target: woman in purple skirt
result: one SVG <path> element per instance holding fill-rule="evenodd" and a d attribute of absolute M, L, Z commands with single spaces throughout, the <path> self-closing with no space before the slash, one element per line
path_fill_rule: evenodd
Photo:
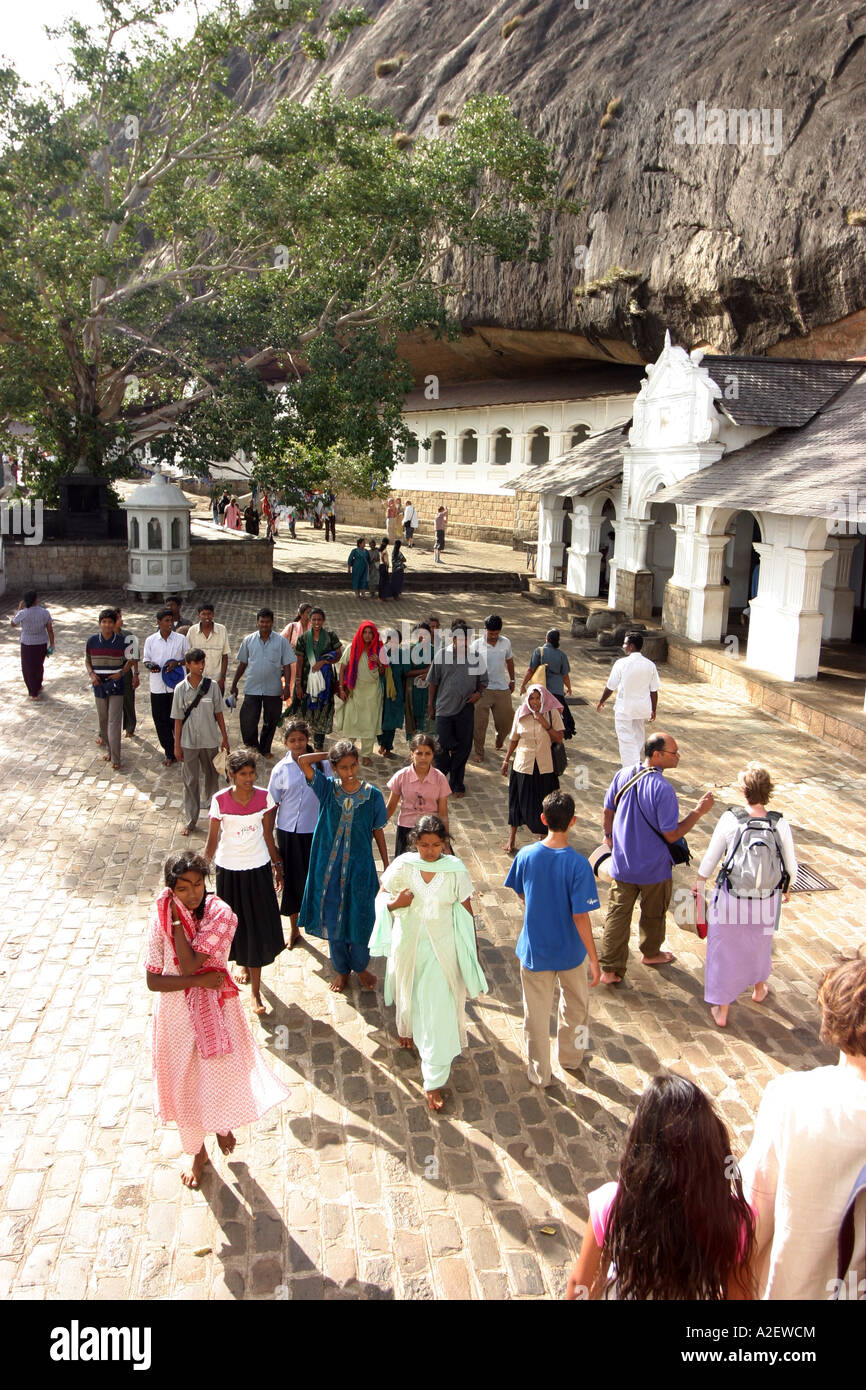
<path fill-rule="evenodd" d="M 22 673 L 31 699 L 37 699 L 42 689 L 45 658 L 54 647 L 54 634 L 50 612 L 38 604 L 36 591 L 30 590 L 25 592 L 18 609 L 11 619 L 12 625 L 21 627 L 21 659 Z"/>
<path fill-rule="evenodd" d="M 738 813 L 731 807 L 720 817 L 698 871 L 696 887 L 699 922 L 702 918 L 705 883 L 720 863 L 725 866 L 746 825 L 750 826 L 750 838 L 757 837 L 757 853 L 747 857 L 736 856 L 729 882 L 725 873 L 720 874 L 707 914 L 707 947 L 705 971 L 705 997 L 717 1026 L 726 1027 L 728 1006 L 743 990 L 752 987 L 752 1001 L 763 1004 L 769 992 L 768 979 L 772 964 L 772 945 L 783 901 L 788 901 L 798 868 L 790 826 L 783 816 L 768 815 L 766 807 L 774 789 L 768 769 L 752 761 L 737 779 L 746 807 Z M 748 864 L 757 865 L 762 858 L 782 869 L 788 880 L 737 896 L 737 873 L 755 877 Z M 762 837 L 771 848 L 764 856 L 759 845 Z M 753 821 L 764 822 L 771 830 L 753 825 Z M 737 861 L 745 863 L 743 869 L 736 870 Z"/>

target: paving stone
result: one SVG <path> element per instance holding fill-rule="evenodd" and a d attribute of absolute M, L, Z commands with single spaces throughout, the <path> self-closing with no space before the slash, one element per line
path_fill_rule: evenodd
<path fill-rule="evenodd" d="M 15 643 L 0 645 L 0 673 L 9 697 L 0 708 L 0 743 L 7 755 L 2 785 L 18 819 L 0 830 L 5 872 L 0 895 L 0 1184 L 0 1288 L 8 1298 L 295 1298 L 535 1298 L 559 1295 L 586 1216 L 586 1191 L 614 1176 L 625 1129 L 647 1079 L 666 1065 L 690 1075 L 716 1099 L 741 1153 L 767 1080 L 786 1071 L 834 1061 L 817 1036 L 816 980 L 838 952 L 855 949 L 866 910 L 861 864 L 866 850 L 866 766 L 804 734 L 793 747 L 789 729 L 732 696 L 667 666 L 663 676 L 664 713 L 686 748 L 685 766 L 670 780 L 688 807 L 708 781 L 726 785 L 733 773 L 724 735 L 736 725 L 739 757 L 765 760 L 777 773 L 777 795 L 805 858 L 841 888 L 836 894 L 794 896 L 774 948 L 773 995 L 765 1010 L 737 1000 L 724 1034 L 712 1027 L 702 996 L 703 946 L 671 923 L 668 942 L 679 958 L 670 978 L 637 967 L 635 929 L 627 983 L 616 994 L 592 992 L 591 1053 L 581 1070 L 540 1093 L 526 1078 L 516 941 L 521 905 L 502 884 L 510 862 L 500 849 L 504 822 L 503 784 L 493 761 L 467 769 L 468 798 L 451 809 L 454 843 L 473 876 L 484 966 L 492 992 L 467 1006 L 469 1045 L 453 1066 L 443 1115 L 431 1117 L 424 1102 L 418 1059 L 396 1047 L 393 1009 L 352 985 L 340 1000 L 326 990 L 329 965 L 319 942 L 280 956 L 265 974 L 276 1012 L 257 1035 L 292 1092 L 287 1103 L 241 1134 L 231 1163 L 216 1156 L 204 1195 L 181 1188 L 178 1132 L 154 1121 L 147 1045 L 152 998 L 141 983 L 148 919 L 167 850 L 180 846 L 180 773 L 163 767 L 141 693 L 137 737 L 124 747 L 124 773 L 106 776 L 95 744 L 93 702 L 79 696 L 80 650 L 107 593 L 64 590 L 50 597 L 62 641 L 51 666 L 44 704 L 31 711 L 21 684 Z M 601 674 L 577 642 L 567 642 L 574 690 L 591 703 L 583 716 L 589 787 L 579 799 L 573 843 L 583 850 L 597 842 L 599 805 L 618 761 L 612 720 L 593 714 Z M 412 593 L 394 615 L 462 609 L 476 618 L 494 603 L 522 660 L 538 639 L 541 611 L 516 593 L 425 594 L 419 586 L 430 554 L 415 547 Z M 262 603 L 289 617 L 301 595 L 302 576 L 272 589 L 213 590 L 234 649 Z M 329 620 L 344 637 L 358 625 L 353 598 L 345 589 L 327 593 Z M 303 529 L 294 554 L 341 567 L 346 553 Z M 52 860 L 54 877 L 22 887 L 35 845 Z M 151 628 L 152 606 L 132 604 L 126 619 L 142 636 Z M 491 547 L 455 544 L 482 569 Z M 381 788 L 395 767 L 376 761 L 367 775 Z M 693 834 L 699 854 L 716 812 Z M 397 734 L 395 766 L 407 758 L 403 734 Z M 506 567 L 522 558 L 492 551 Z M 119 906 L 110 932 L 100 921 Z M 198 1238 L 214 1255 L 193 1255 Z M 598 939 L 604 910 L 593 917 Z"/>

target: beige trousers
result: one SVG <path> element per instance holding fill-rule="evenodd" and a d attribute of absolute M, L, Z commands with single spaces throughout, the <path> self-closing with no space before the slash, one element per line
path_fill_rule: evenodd
<path fill-rule="evenodd" d="M 492 713 L 497 740 L 501 744 L 505 744 L 513 722 L 513 709 L 511 692 L 507 690 L 492 690 L 488 688 L 483 691 L 474 708 L 474 751 L 479 757 L 483 756 L 490 714 Z"/>
<path fill-rule="evenodd" d="M 565 971 L 528 971 L 521 965 L 520 973 L 524 1008 L 524 1037 L 526 1042 L 529 1079 L 537 1086 L 551 1083 L 550 1033 L 550 1013 L 558 979 L 559 989 L 557 1040 L 557 1059 L 560 1067 L 577 1067 L 581 1062 L 588 1043 L 589 987 L 586 961 L 576 968 Z"/>

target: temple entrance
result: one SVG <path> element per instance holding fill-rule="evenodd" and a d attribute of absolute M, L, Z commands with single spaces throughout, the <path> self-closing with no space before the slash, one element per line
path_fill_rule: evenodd
<path fill-rule="evenodd" d="M 742 626 L 744 612 L 748 609 L 750 597 L 754 595 L 759 564 L 758 554 L 754 547 L 762 538 L 759 524 L 751 512 L 742 510 L 734 516 L 726 529 L 733 534 L 725 550 L 723 581 L 729 586 L 728 619 L 723 636 L 731 624 Z"/>
<path fill-rule="evenodd" d="M 653 572 L 652 615 L 661 615 L 664 596 L 665 587 L 673 572 L 676 541 L 673 525 L 676 521 L 676 507 L 670 503 L 659 503 L 650 505 L 649 517 L 653 525 L 649 528 L 647 546 L 647 568 Z"/>

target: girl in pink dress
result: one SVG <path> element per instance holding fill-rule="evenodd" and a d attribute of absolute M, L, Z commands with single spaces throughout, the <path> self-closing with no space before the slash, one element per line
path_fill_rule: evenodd
<path fill-rule="evenodd" d="M 199 855 L 188 852 L 170 857 L 165 866 L 165 888 L 157 899 L 150 929 L 146 963 L 148 989 L 156 993 L 152 1041 L 155 1114 L 165 1123 L 177 1123 L 184 1152 L 194 1157 L 181 1179 L 186 1186 L 196 1189 L 209 1159 L 204 1141 L 208 1133 L 215 1133 L 220 1150 L 227 1155 L 235 1149 L 234 1127 L 251 1123 L 288 1097 L 289 1091 L 271 1072 L 254 1041 L 226 961 L 237 924 L 236 915 L 218 896 L 206 893 L 207 862 Z"/>

